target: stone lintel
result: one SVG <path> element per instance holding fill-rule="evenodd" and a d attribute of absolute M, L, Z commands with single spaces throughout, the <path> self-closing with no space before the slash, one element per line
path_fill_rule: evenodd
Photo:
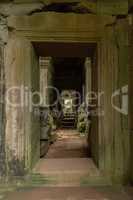
<path fill-rule="evenodd" d="M 47 41 L 50 39 L 56 40 L 57 38 L 61 40 L 71 38 L 74 42 L 78 37 L 79 41 L 81 39 L 89 40 L 86 38 L 88 38 L 93 41 L 95 40 L 95 41 L 100 37 L 101 37 L 102 33 L 104 30 L 105 25 L 109 24 L 113 24 L 115 21 L 115 17 L 109 16 L 99 16 L 91 14 L 86 14 L 82 15 L 82 14 L 67 13 L 67 14 L 51 12 L 46 12 L 48 13 L 39 13 L 29 16 L 14 16 L 8 17 L 8 27 L 12 29 L 15 29 L 18 34 L 21 35 L 28 37 L 31 40 L 35 41 L 47 39 Z"/>

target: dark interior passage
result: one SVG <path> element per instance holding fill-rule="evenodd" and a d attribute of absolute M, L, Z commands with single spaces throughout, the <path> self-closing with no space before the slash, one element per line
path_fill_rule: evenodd
<path fill-rule="evenodd" d="M 49 76 L 52 77 L 48 84 L 52 87 L 57 90 L 59 95 L 58 99 L 55 93 L 51 91 L 51 88 L 47 90 L 47 95 L 49 95 L 48 101 L 53 105 L 50 108 L 50 114 L 53 118 L 53 124 L 55 125 L 54 130 L 52 128 L 50 134 L 55 135 L 55 141 L 48 147 L 48 152 L 45 156 L 45 158 L 82 158 L 89 157 L 89 152 L 87 138 L 86 134 L 88 134 L 87 131 L 81 136 L 80 131 L 76 129 L 78 129 L 78 125 L 79 121 L 78 122 L 79 115 L 86 117 L 86 121 L 88 116 L 85 116 L 85 112 L 83 109 L 81 114 L 79 111 L 81 106 L 84 102 L 85 84 L 85 57 L 56 57 L 51 57 L 49 65 L 47 68 Z M 67 104 L 64 103 L 67 102 Z M 85 123 L 87 122 L 82 122 Z M 41 149 L 42 150 L 43 146 Z"/>
<path fill-rule="evenodd" d="M 60 96 L 57 100 L 57 92 L 53 94 L 54 98 L 53 97 L 54 103 L 57 101 L 57 105 L 54 104 L 60 113 L 61 115 L 59 125 L 61 125 L 61 128 L 75 128 L 76 126 L 77 114 L 79 106 L 82 104 L 83 100 L 85 83 L 85 67 L 84 69 L 85 58 L 76 57 L 74 58 L 69 57 L 67 58 L 65 57 L 63 58 L 56 57 L 52 58 L 52 64 L 54 73 L 53 76 L 53 85 L 56 90 Z"/>
<path fill-rule="evenodd" d="M 81 95 L 82 93 L 82 87 L 84 79 L 84 66 L 85 58 L 53 58 L 53 62 L 54 72 L 54 86 L 59 89 L 60 93 L 63 90 L 74 90 L 80 92 Z"/>
<path fill-rule="evenodd" d="M 76 42 L 34 42 L 33 44 L 35 48 L 37 55 L 47 57 L 47 56 L 54 57 L 64 57 L 68 58 L 69 57 L 73 58 L 78 57 L 93 57 L 97 44 L 96 43 L 78 42 L 80 43 Z"/>

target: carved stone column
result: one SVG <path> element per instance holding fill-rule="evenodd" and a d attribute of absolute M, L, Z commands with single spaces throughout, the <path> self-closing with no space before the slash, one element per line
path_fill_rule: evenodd
<path fill-rule="evenodd" d="M 39 60 L 35 53 L 33 48 L 31 44 L 27 39 L 23 38 L 18 38 L 16 37 L 9 40 L 6 49 L 6 70 L 5 74 L 6 82 L 6 146 L 7 162 L 9 175 L 20 176 L 24 174 L 26 170 L 32 167 L 36 162 L 39 158 L 39 146 L 40 140 L 39 123 L 38 116 L 35 116 L 34 107 L 32 103 L 33 97 L 31 96 L 33 92 L 39 92 L 39 69 L 38 62 Z"/>
<path fill-rule="evenodd" d="M 91 74 L 92 76 L 91 65 L 91 58 L 89 58 L 87 57 L 85 61 L 85 91 L 86 95 L 90 92 L 92 91 L 91 85 L 92 87 L 91 83 L 92 79 Z"/>
<path fill-rule="evenodd" d="M 44 106 L 49 105 L 50 101 L 50 89 L 52 82 L 52 74 L 53 70 L 51 62 L 51 57 L 41 57 L 40 60 L 40 89 L 41 95 L 43 99 L 42 106 Z"/>

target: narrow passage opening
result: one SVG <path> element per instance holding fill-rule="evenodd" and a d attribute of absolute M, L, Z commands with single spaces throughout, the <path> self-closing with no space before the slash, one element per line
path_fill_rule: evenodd
<path fill-rule="evenodd" d="M 87 174 L 92 172 L 95 175 L 99 175 L 98 169 L 94 163 L 92 158 L 91 149 L 91 132 L 92 122 L 90 109 L 87 105 L 86 99 L 87 93 L 91 91 L 92 87 L 92 75 L 93 77 L 92 68 L 93 65 L 92 58 L 94 48 L 89 47 L 89 49 L 85 47 L 80 49 L 80 44 L 78 48 L 70 44 L 66 48 L 64 43 L 61 49 L 57 44 L 57 50 L 54 45 L 51 51 L 45 51 L 45 44 L 44 46 L 35 44 L 36 51 L 39 55 L 40 73 L 40 92 L 43 96 L 40 107 L 40 160 L 36 166 L 34 171 L 45 174 L 54 173 L 65 173 L 77 171 L 82 174 Z M 94 133 L 94 138 L 96 135 Z"/>

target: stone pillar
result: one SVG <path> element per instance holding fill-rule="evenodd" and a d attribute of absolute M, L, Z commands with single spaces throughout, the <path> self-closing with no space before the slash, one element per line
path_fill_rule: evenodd
<path fill-rule="evenodd" d="M 22 40 L 17 38 L 15 39 L 10 39 L 7 45 L 6 50 L 5 61 L 6 59 L 6 75 L 5 73 L 6 80 L 6 149 L 8 169 L 9 175 L 12 175 L 19 176 L 24 174 L 25 163 L 24 156 L 25 158 L 24 139 L 25 133 L 24 128 L 25 124 L 24 120 L 24 105 L 22 105 L 20 101 L 24 99 L 24 93 L 21 100 L 21 96 L 20 91 L 24 89 L 24 80 L 25 64 L 28 69 L 29 65 L 26 63 L 30 60 L 26 60 L 25 56 L 27 57 L 29 54 L 29 46 Z M 10 105 L 7 101 L 10 98 L 14 105 Z M 13 90 L 10 92 L 10 96 L 8 95 L 10 90 Z"/>
<path fill-rule="evenodd" d="M 7 162 L 9 175 L 20 176 L 24 174 L 26 170 L 30 168 L 36 161 L 39 157 L 39 152 L 40 134 L 38 126 L 38 119 L 35 120 L 34 111 L 34 107 L 31 101 L 31 94 L 35 91 L 39 91 L 39 81 L 37 73 L 39 70 L 38 62 L 33 48 L 31 44 L 27 39 L 21 38 L 11 38 L 8 42 L 6 49 L 5 57 L 6 65 L 5 77 L 6 81 L 6 148 Z"/>
<path fill-rule="evenodd" d="M 51 62 L 51 57 L 41 57 L 40 60 L 40 91 L 43 98 L 42 106 L 44 106 L 49 105 L 50 101 L 50 94 L 51 94 L 49 89 L 48 88 L 52 86 L 52 74 L 53 70 Z"/>
<path fill-rule="evenodd" d="M 87 57 L 85 61 L 85 91 L 86 95 L 90 92 L 92 91 L 91 85 L 92 87 L 91 82 L 91 74 L 92 76 L 91 72 L 92 74 L 91 67 L 91 58 L 89 58 Z"/>

